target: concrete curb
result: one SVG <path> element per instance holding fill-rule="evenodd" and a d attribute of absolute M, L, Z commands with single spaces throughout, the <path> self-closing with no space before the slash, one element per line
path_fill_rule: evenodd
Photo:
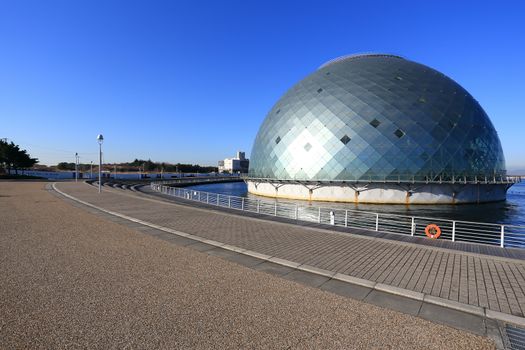
<path fill-rule="evenodd" d="M 437 297 L 431 295 L 425 294 L 423 300 L 425 302 L 437 305 L 464 312 L 480 316 L 485 318 L 486 314 L 485 309 L 482 307 L 461 303 L 454 301 Z M 525 317 L 523 320 L 525 321 Z"/>
<path fill-rule="evenodd" d="M 373 289 L 377 283 L 372 281 L 367 280 L 351 276 L 339 273 L 336 273 L 332 278 L 336 280 L 338 280 L 349 283 Z"/>
<path fill-rule="evenodd" d="M 298 265 L 297 270 L 301 270 L 303 271 L 312 273 L 330 278 L 331 278 L 337 273 L 332 271 L 322 269 L 312 266 L 304 264 L 303 264 L 299 266 Z"/>
<path fill-rule="evenodd" d="M 408 298 L 479 316 L 520 326 L 525 328 L 525 318 L 492 310 L 485 308 L 441 298 L 426 294 L 392 286 L 363 279 L 322 269 L 276 257 L 273 257 L 263 254 L 227 244 L 207 239 L 197 236 L 154 224 L 105 209 L 79 199 L 63 192 L 56 187 L 56 181 L 52 185 L 53 190 L 67 198 L 87 206 L 109 214 L 115 216 L 137 223 L 183 237 L 188 238 L 220 248 L 274 263 L 299 270 L 312 273 L 337 280 Z"/>
<path fill-rule="evenodd" d="M 487 318 L 498 320 L 507 323 L 509 323 L 524 327 L 525 327 L 525 318 L 512 315 L 503 313 L 502 312 L 494 311 L 489 309 L 485 309 L 485 313 Z"/>
<path fill-rule="evenodd" d="M 416 300 L 423 301 L 424 297 L 424 294 L 419 292 L 409 290 L 393 286 L 380 283 L 377 283 L 374 287 L 375 290 L 386 292 L 392 294 L 401 296 Z"/>

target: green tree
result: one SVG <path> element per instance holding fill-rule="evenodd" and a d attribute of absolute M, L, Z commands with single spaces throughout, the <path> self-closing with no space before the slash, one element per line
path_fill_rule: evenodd
<path fill-rule="evenodd" d="M 62 170 L 74 170 L 75 168 L 75 163 L 61 162 L 57 164 L 57 169 Z"/>
<path fill-rule="evenodd" d="M 7 171 L 10 175 L 13 168 L 17 174 L 19 169 L 25 169 L 33 167 L 38 161 L 38 159 L 30 157 L 27 151 L 20 149 L 20 147 L 12 142 L 8 143 L 4 140 L 0 140 L 0 163 Z"/>

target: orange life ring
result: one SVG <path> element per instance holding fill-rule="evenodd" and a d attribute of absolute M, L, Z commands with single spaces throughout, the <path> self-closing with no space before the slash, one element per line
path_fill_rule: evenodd
<path fill-rule="evenodd" d="M 430 224 L 426 226 L 425 231 L 426 236 L 432 239 L 438 239 L 441 234 L 441 230 L 438 225 L 432 224 Z"/>

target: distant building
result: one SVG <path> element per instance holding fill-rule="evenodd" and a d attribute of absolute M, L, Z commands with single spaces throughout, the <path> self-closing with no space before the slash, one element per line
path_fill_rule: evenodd
<path fill-rule="evenodd" d="M 248 173 L 249 163 L 249 159 L 245 159 L 245 152 L 238 151 L 235 158 L 227 158 L 218 162 L 218 169 L 220 173 L 228 172 L 233 173 L 238 173 L 236 172 L 244 173 Z"/>

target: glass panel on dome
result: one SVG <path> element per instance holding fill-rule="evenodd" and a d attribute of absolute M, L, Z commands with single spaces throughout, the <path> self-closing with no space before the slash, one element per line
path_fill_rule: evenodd
<path fill-rule="evenodd" d="M 346 145 L 351 139 L 345 134 L 340 140 L 342 143 Z"/>
<path fill-rule="evenodd" d="M 306 143 L 308 144 L 305 144 L 304 148 L 307 152 L 310 151 L 310 150 L 312 147 L 310 143 Z"/>
<path fill-rule="evenodd" d="M 375 119 L 371 121 L 370 124 L 371 125 L 375 128 L 376 128 L 382 123 L 380 122 L 376 119 Z"/>
<path fill-rule="evenodd" d="M 398 129 L 393 133 L 399 138 L 400 138 L 404 136 L 405 134 L 402 130 Z"/>

